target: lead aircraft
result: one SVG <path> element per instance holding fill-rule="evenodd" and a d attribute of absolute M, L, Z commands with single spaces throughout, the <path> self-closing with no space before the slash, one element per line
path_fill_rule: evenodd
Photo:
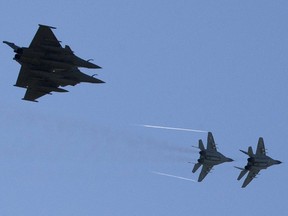
<path fill-rule="evenodd" d="M 63 87 L 69 85 L 73 86 L 81 82 L 98 83 L 104 83 L 103 81 L 98 79 L 93 76 L 86 75 L 77 68 L 80 67 L 98 69 L 102 67 L 94 64 L 88 60 L 86 61 L 75 55 L 69 46 L 62 47 L 51 29 L 55 29 L 55 27 L 40 25 L 29 47 L 20 47 L 8 41 L 2 41 L 12 48 L 16 54 L 13 59 L 19 63 L 21 67 L 15 86 L 25 88 L 27 89 L 23 100 L 38 102 L 36 99 L 44 95 L 49 94 L 53 91 L 58 92 L 69 92 L 63 88 L 59 88 L 59 86 Z"/>
<path fill-rule="evenodd" d="M 236 167 L 237 168 L 241 170 L 241 171 L 237 179 L 238 180 L 240 180 L 247 172 L 248 174 L 242 185 L 242 188 L 245 188 L 258 174 L 262 169 L 266 169 L 272 165 L 281 164 L 282 162 L 278 160 L 275 160 L 270 157 L 266 155 L 266 152 L 263 138 L 261 136 L 258 141 L 257 149 L 255 155 L 251 146 L 248 148 L 248 152 L 241 150 L 240 151 L 248 155 L 249 157 L 247 160 L 247 164 L 244 168 Z"/>

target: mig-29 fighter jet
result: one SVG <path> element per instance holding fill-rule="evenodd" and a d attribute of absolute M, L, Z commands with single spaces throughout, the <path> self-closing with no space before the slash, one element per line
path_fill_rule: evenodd
<path fill-rule="evenodd" d="M 51 29 L 56 29 L 53 27 L 40 25 L 29 47 L 20 47 L 8 41 L 2 41 L 12 48 L 15 53 L 14 60 L 21 64 L 21 68 L 15 86 L 22 87 L 27 89 L 26 93 L 23 99 L 25 100 L 37 102 L 36 99 L 46 94 L 51 94 L 52 91 L 59 92 L 68 92 L 64 89 L 58 87 L 60 86 L 75 85 L 81 82 L 98 83 L 105 83 L 101 80 L 97 79 L 92 76 L 87 75 L 81 72 L 78 67 L 92 68 L 97 69 L 101 67 L 90 62 L 90 60 L 84 60 L 75 55 L 68 45 L 63 48 Z"/>
<path fill-rule="evenodd" d="M 225 157 L 224 155 L 217 151 L 215 142 L 213 136 L 211 132 L 208 132 L 207 143 L 207 148 L 206 150 L 201 139 L 199 140 L 200 158 L 198 159 L 198 163 L 194 165 L 192 172 L 195 173 L 202 164 L 202 169 L 197 182 L 201 182 L 206 176 L 210 171 L 214 165 L 217 165 L 226 162 L 230 162 L 234 161 L 230 158 Z"/>
<path fill-rule="evenodd" d="M 248 148 L 248 152 L 241 150 L 240 151 L 248 155 L 250 157 L 246 160 L 248 161 L 247 165 L 243 168 L 235 167 L 237 168 L 241 170 L 241 171 L 237 179 L 238 180 L 239 180 L 248 172 L 249 172 L 242 186 L 243 189 L 245 187 L 257 176 L 261 169 L 266 169 L 271 166 L 273 165 L 282 163 L 281 161 L 272 159 L 272 158 L 266 155 L 266 152 L 263 138 L 261 136 L 258 141 L 257 150 L 256 149 L 256 154 L 253 153 L 253 150 L 251 146 Z"/>

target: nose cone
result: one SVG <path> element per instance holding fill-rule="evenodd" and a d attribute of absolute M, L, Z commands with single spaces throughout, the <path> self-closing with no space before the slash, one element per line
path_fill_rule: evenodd
<path fill-rule="evenodd" d="M 226 158 L 227 162 L 233 162 L 234 160 L 230 158 Z"/>
<path fill-rule="evenodd" d="M 275 164 L 281 164 L 282 162 L 278 160 L 275 160 Z"/>
<path fill-rule="evenodd" d="M 93 64 L 93 63 L 89 61 L 85 61 L 81 59 L 82 61 L 78 63 L 79 65 L 80 66 L 88 68 L 96 69 L 100 69 L 103 67 L 97 66 L 99 65 Z"/>
<path fill-rule="evenodd" d="M 86 62 L 88 63 L 87 66 L 88 68 L 101 69 L 103 68 L 99 66 L 90 62 Z"/>
<path fill-rule="evenodd" d="M 101 80 L 94 77 L 91 78 L 93 79 L 88 80 L 92 83 L 105 83 L 105 82 Z"/>
<path fill-rule="evenodd" d="M 101 67 L 97 65 L 92 63 L 91 61 L 92 59 L 87 60 L 87 61 L 82 59 L 79 57 L 74 55 L 74 62 L 73 62 L 75 66 L 79 67 L 92 68 L 97 69 L 101 69 Z"/>

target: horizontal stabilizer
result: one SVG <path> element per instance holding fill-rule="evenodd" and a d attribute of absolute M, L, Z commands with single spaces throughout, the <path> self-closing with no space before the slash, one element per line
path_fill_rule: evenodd
<path fill-rule="evenodd" d="M 244 151 L 245 150 L 240 150 L 241 152 L 248 155 L 248 152 Z"/>
<path fill-rule="evenodd" d="M 195 164 L 193 169 L 192 172 L 193 173 L 194 173 L 198 170 L 201 165 L 202 164 L 198 163 L 196 164 Z"/>
<path fill-rule="evenodd" d="M 4 41 L 2 42 L 6 44 L 9 46 L 14 50 L 18 50 L 16 49 L 21 48 L 19 47 L 13 43 L 12 42 Z"/>
<path fill-rule="evenodd" d="M 238 180 L 239 180 L 249 171 L 244 169 L 240 172 L 240 173 L 237 179 Z"/>
<path fill-rule="evenodd" d="M 234 167 L 243 171 L 244 170 L 246 169 L 240 167 L 234 166 Z"/>

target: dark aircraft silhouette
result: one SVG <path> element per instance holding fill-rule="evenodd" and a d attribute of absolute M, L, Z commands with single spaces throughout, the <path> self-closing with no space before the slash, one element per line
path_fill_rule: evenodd
<path fill-rule="evenodd" d="M 39 24 L 39 27 L 29 47 L 20 47 L 11 42 L 3 41 L 6 44 L 12 48 L 16 54 L 13 59 L 22 65 L 15 86 L 22 87 L 27 89 L 26 93 L 23 99 L 25 100 L 37 102 L 36 99 L 46 94 L 51 94 L 52 91 L 59 92 L 68 92 L 68 91 L 59 87 L 59 86 L 63 87 L 69 85 L 73 86 L 81 82 L 98 83 L 105 83 L 101 80 L 97 79 L 93 76 L 86 75 L 79 70 L 78 67 L 92 68 L 97 69 L 101 67 L 90 62 L 82 59 L 75 55 L 68 45 L 63 48 L 51 30 L 56 28 Z"/>
<path fill-rule="evenodd" d="M 253 153 L 253 150 L 251 146 L 248 148 L 248 152 L 241 150 L 240 151 L 248 155 L 250 157 L 246 160 L 248 161 L 247 165 L 243 168 L 235 167 L 237 168 L 241 170 L 241 171 L 237 179 L 238 180 L 239 180 L 248 172 L 249 172 L 242 186 L 242 188 L 246 187 L 258 174 L 262 169 L 266 169 L 271 166 L 273 165 L 282 163 L 281 161 L 272 159 L 272 158 L 266 155 L 265 147 L 263 138 L 261 136 L 258 141 L 257 150 L 256 149 L 256 154 Z"/>
<path fill-rule="evenodd" d="M 201 182 L 206 176 L 210 171 L 214 165 L 217 165 L 226 162 L 232 162 L 233 160 L 224 156 L 224 155 L 217 151 L 215 142 L 213 136 L 211 132 L 208 132 L 207 143 L 207 148 L 206 150 L 201 139 L 199 140 L 200 158 L 198 159 L 198 163 L 194 165 L 192 172 L 195 173 L 202 164 L 203 166 L 201 172 L 198 179 L 198 182 Z"/>

